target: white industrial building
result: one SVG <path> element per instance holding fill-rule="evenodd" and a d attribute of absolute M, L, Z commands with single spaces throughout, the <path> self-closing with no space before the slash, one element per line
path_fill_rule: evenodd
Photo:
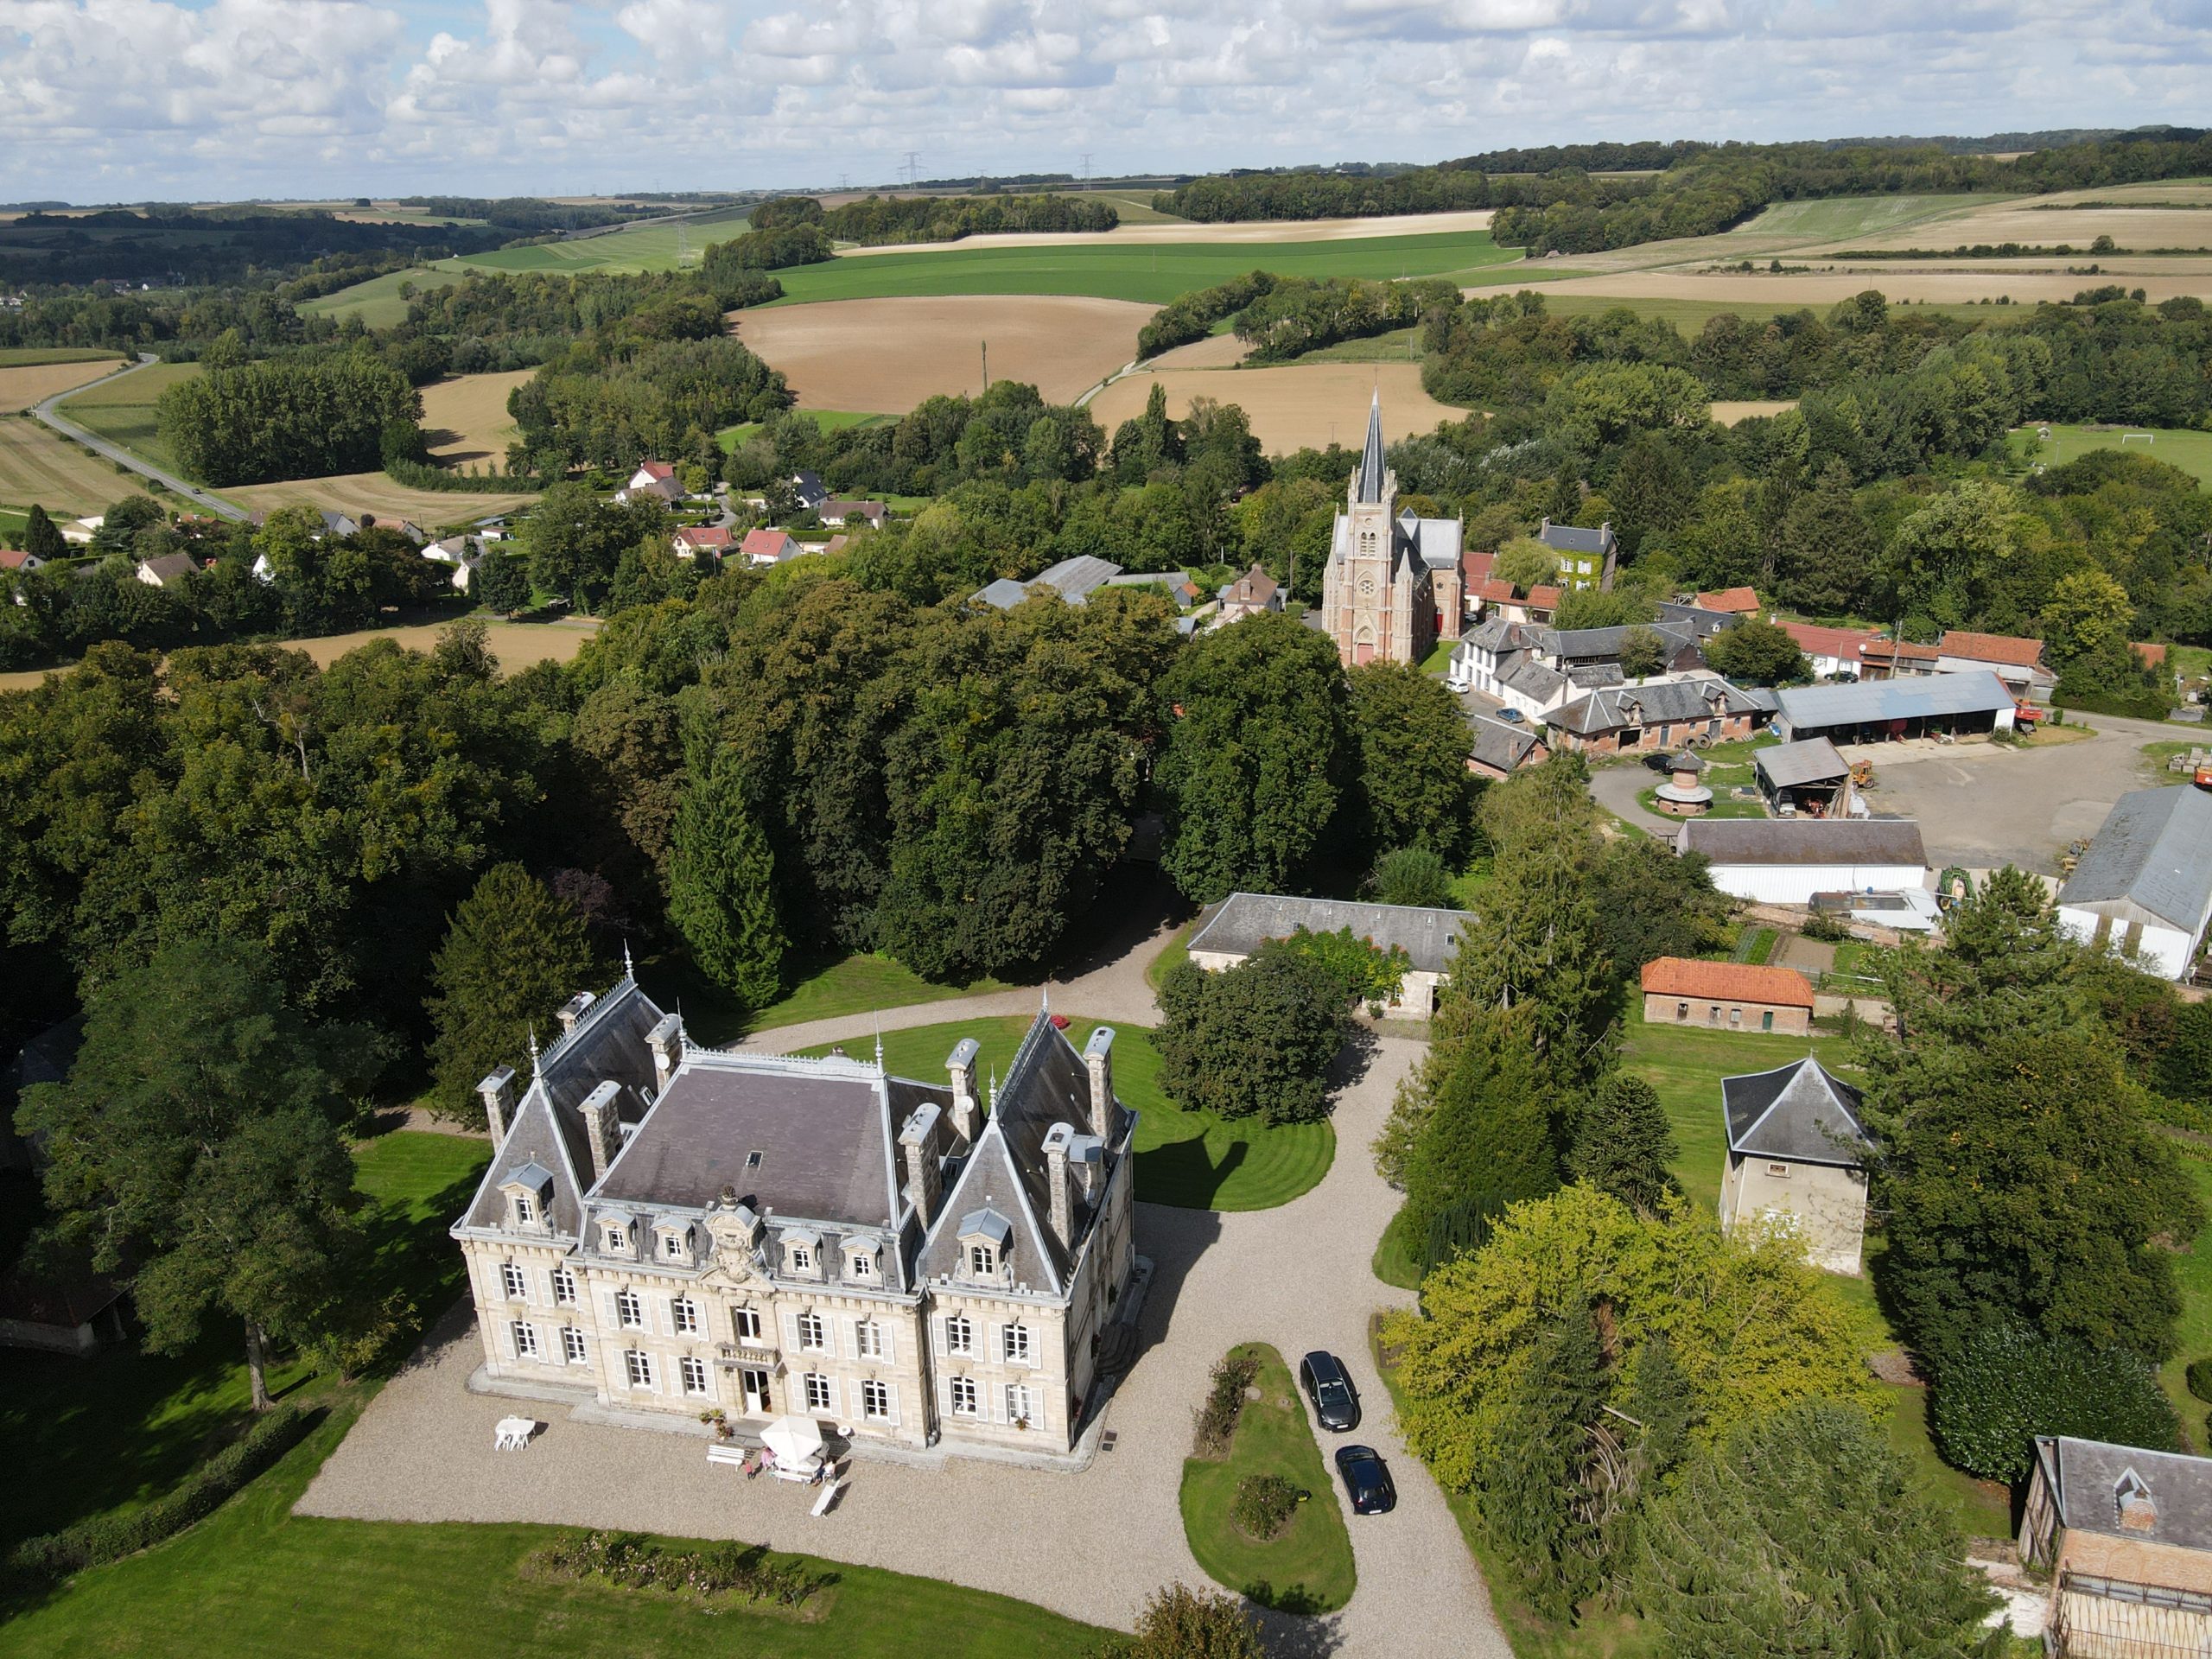
<path fill-rule="evenodd" d="M 1701 854 L 1709 860 L 1713 881 L 1719 890 L 1755 903 L 1804 906 L 1821 893 L 1898 892 L 1928 887 L 1929 876 L 1919 824 L 1911 819 L 1795 819 L 1782 820 L 1694 820 L 1684 823 L 1675 839 L 1677 854 Z"/>

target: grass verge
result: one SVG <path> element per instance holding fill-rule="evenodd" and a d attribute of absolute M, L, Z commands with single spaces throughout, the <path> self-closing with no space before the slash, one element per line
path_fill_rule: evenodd
<path fill-rule="evenodd" d="M 1349 1601 L 1357 1581 L 1350 1539 L 1332 1479 L 1283 1357 L 1267 1344 L 1245 1344 L 1230 1351 L 1258 1359 L 1257 1398 L 1246 1400 L 1226 1458 L 1185 1459 L 1179 1498 L 1187 1541 L 1201 1567 L 1221 1586 L 1281 1611 L 1310 1614 L 1331 1611 Z M 1231 1515 L 1239 1484 L 1249 1476 L 1278 1475 L 1309 1495 L 1279 1535 L 1262 1541 L 1246 1532 Z"/>
<path fill-rule="evenodd" d="M 1141 1201 L 1194 1209 L 1245 1211 L 1276 1207 L 1311 1190 L 1325 1174 L 1335 1153 L 1335 1133 L 1327 1122 L 1270 1126 L 1252 1122 L 1222 1120 L 1210 1113 L 1186 1110 L 1166 1099 L 1159 1086 L 1160 1058 L 1148 1029 L 1120 1024 L 1114 1052 L 1116 1088 L 1123 1103 L 1140 1115 L 1135 1143 L 1136 1197 Z M 963 1037 L 979 1042 L 978 1075 L 1004 1077 L 1032 1017 L 1006 1015 L 887 1032 L 881 1037 L 885 1065 L 893 1074 L 929 1081 L 944 1077 L 945 1057 Z M 1079 1049 L 1101 1022 L 1077 1016 L 1065 1033 Z M 873 1052 L 872 1040 L 860 1039 L 843 1044 L 847 1052 L 859 1058 Z M 817 1045 L 801 1052 L 825 1054 L 831 1046 Z"/>

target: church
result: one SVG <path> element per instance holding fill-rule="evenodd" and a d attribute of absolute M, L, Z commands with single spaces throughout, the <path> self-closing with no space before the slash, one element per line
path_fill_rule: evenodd
<path fill-rule="evenodd" d="M 1397 511 L 1398 481 L 1385 462 L 1378 388 L 1370 412 L 1361 464 L 1348 483 L 1346 509 L 1337 517 L 1323 586 L 1321 615 L 1346 667 L 1379 661 L 1419 664 L 1440 640 L 1459 638 L 1462 617 L 1461 520 L 1423 518 Z"/>

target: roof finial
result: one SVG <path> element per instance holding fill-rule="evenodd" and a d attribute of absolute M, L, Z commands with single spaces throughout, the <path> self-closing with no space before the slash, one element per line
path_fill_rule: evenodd
<path fill-rule="evenodd" d="M 880 1020 L 880 1011 L 872 1011 L 872 1021 L 874 1026 L 874 1056 L 876 1067 L 880 1074 L 884 1070 L 884 1048 Z"/>
<path fill-rule="evenodd" d="M 530 1029 L 529 1047 L 533 1078 L 542 1081 L 542 1068 L 539 1049 L 533 1024 Z"/>
<path fill-rule="evenodd" d="M 994 1115 L 995 1114 L 998 1092 L 998 1082 L 995 1065 L 990 1072 L 988 1093 L 989 1106 Z"/>
<path fill-rule="evenodd" d="M 1049 995 L 1049 979 L 1040 985 L 1040 1013 L 1048 1015 L 1050 1012 Z"/>
<path fill-rule="evenodd" d="M 633 980 L 634 973 L 629 945 L 626 938 L 623 944 L 624 978 L 627 980 Z"/>

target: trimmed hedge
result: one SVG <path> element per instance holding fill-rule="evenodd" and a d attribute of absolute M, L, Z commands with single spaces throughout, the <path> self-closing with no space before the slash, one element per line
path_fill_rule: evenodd
<path fill-rule="evenodd" d="M 2192 1395 L 2200 1401 L 2212 1403 L 2212 1356 L 2193 1360 L 2185 1370 L 2186 1386 Z"/>
<path fill-rule="evenodd" d="M 1218 1362 L 1212 1370 L 1208 1398 L 1194 1414 L 1195 1456 L 1216 1458 L 1226 1457 L 1245 1402 L 1247 1390 L 1254 1384 L 1260 1369 L 1259 1359 L 1251 1354 L 1233 1352 Z"/>
<path fill-rule="evenodd" d="M 1936 1446 L 1948 1462 L 1974 1475 L 2010 1483 L 2025 1478 L 2032 1466 L 2036 1435 L 2072 1436 L 2157 1450 L 2181 1450 L 2179 1423 L 2147 1360 L 2124 1349 L 2089 1347 L 2019 1325 L 1997 1325 L 1973 1332 L 1936 1376 L 1929 1414 Z"/>
<path fill-rule="evenodd" d="M 2161 721 L 2165 720 L 2174 706 L 2164 698 L 2149 695 L 2133 696 L 2117 694 L 2085 694 L 2061 690 L 2052 693 L 2051 706 L 2063 715 L 2082 713 Z"/>
<path fill-rule="evenodd" d="M 262 1417 L 238 1440 L 215 1454 L 175 1491 L 138 1510 L 92 1517 L 57 1532 L 22 1541 L 9 1551 L 0 1577 L 14 1586 L 28 1589 L 50 1584 L 85 1569 L 149 1548 L 206 1517 L 296 1446 L 322 1419 L 323 1410 L 283 1404 Z"/>

